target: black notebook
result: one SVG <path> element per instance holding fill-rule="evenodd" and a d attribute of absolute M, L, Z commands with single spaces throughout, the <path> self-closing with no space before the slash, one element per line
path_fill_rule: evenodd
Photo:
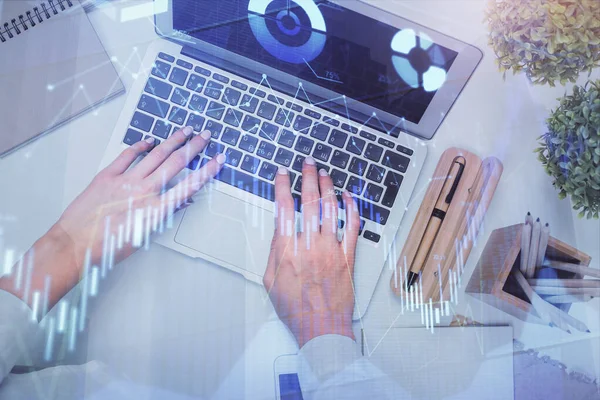
<path fill-rule="evenodd" d="M 7 154 L 45 133 L 49 132 L 125 91 L 116 71 L 78 0 L 0 0 L 0 121 L 0 156 Z"/>

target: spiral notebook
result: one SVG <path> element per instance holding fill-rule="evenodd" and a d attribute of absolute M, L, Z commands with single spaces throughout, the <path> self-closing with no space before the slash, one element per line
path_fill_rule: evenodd
<path fill-rule="evenodd" d="M 59 127 L 76 117 L 111 99 L 125 91 L 117 73 L 78 0 L 0 0 L 0 157 L 17 149 L 38 137 Z"/>

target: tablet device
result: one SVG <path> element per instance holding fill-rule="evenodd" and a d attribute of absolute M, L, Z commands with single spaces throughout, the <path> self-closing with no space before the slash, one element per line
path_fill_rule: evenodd
<path fill-rule="evenodd" d="M 298 373 L 299 368 L 298 365 L 298 355 L 285 355 L 277 358 L 274 364 L 275 377 L 276 399 L 279 400 L 303 400 L 303 396 L 301 391 Z"/>

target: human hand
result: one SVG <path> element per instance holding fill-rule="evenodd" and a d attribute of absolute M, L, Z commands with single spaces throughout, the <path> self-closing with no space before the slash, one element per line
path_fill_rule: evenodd
<path fill-rule="evenodd" d="M 306 158 L 302 173 L 302 222 L 303 232 L 296 233 L 294 201 L 290 191 L 290 180 L 287 170 L 280 169 L 275 182 L 276 211 L 275 230 L 269 259 L 263 282 L 278 315 L 295 337 L 300 347 L 315 337 L 327 334 L 340 334 L 354 339 L 352 328 L 352 318 L 354 306 L 354 289 L 353 282 L 355 251 L 360 224 L 357 205 L 347 191 L 343 193 L 346 216 L 345 234 L 342 242 L 338 242 L 338 205 L 332 180 L 324 170 L 317 172 L 314 159 Z M 322 222 L 320 223 L 320 206 L 322 210 Z"/>

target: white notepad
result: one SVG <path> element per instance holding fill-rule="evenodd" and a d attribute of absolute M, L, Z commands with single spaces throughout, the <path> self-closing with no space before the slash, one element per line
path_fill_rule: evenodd
<path fill-rule="evenodd" d="M 514 398 L 513 345 L 512 327 L 469 327 L 463 328 L 445 327 L 435 328 L 434 333 L 424 328 L 392 328 L 371 355 L 370 359 L 411 395 L 411 399 L 450 399 L 454 400 L 463 399 L 509 400 Z"/>
<path fill-rule="evenodd" d="M 78 0 L 0 0 L 0 122 L 0 157 L 45 133 L 51 131 L 92 108 L 124 92 L 124 88 L 109 58 Z"/>

